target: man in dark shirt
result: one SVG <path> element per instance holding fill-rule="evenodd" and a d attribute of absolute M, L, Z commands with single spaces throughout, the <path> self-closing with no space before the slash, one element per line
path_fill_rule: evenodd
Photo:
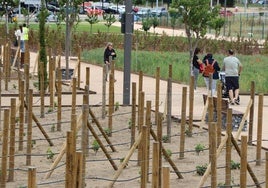
<path fill-rule="evenodd" d="M 110 42 L 108 42 L 104 52 L 104 62 L 106 66 L 106 69 L 105 80 L 108 81 L 108 77 L 110 70 L 110 65 L 109 58 L 111 55 L 113 61 L 116 57 L 116 53 L 114 49 L 113 48 L 113 44 Z"/>

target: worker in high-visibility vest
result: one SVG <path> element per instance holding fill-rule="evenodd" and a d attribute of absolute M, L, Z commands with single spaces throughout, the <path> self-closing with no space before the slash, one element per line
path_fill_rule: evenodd
<path fill-rule="evenodd" d="M 23 31 L 24 41 L 28 41 L 29 37 L 28 36 L 29 29 L 27 27 L 25 23 L 23 25 Z"/>

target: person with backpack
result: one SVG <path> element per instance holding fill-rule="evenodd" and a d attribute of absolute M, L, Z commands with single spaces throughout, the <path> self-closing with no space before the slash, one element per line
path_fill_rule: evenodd
<path fill-rule="evenodd" d="M 200 72 L 200 65 L 202 64 L 202 60 L 200 58 L 199 60 L 198 53 L 199 55 L 201 51 L 200 48 L 196 48 L 194 52 L 194 55 L 192 63 L 192 74 L 194 77 L 194 90 L 196 90 L 197 84 L 198 76 Z"/>
<path fill-rule="evenodd" d="M 242 69 L 242 65 L 240 61 L 237 57 L 234 56 L 234 51 L 231 49 L 229 49 L 228 52 L 229 55 L 223 59 L 223 66 L 222 70 L 225 71 L 225 78 L 227 90 L 229 92 L 230 104 L 232 105 L 236 104 L 238 105 L 240 104 L 239 99 L 239 77 L 241 73 Z"/>
<path fill-rule="evenodd" d="M 204 69 L 202 73 L 208 91 L 212 90 L 211 91 L 211 96 L 214 96 L 216 92 L 216 85 L 218 78 L 219 80 L 219 74 L 217 73 L 221 70 L 220 69 L 218 62 L 214 59 L 212 54 L 210 53 L 208 53 L 203 59 Z M 211 77 L 211 85 L 210 82 L 210 75 Z"/>

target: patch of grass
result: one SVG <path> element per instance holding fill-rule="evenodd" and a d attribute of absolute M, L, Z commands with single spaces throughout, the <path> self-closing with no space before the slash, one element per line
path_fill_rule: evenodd
<path fill-rule="evenodd" d="M 142 70 L 145 75 L 154 76 L 157 67 L 160 67 L 160 75 L 162 79 L 168 79 L 168 73 L 169 65 L 172 65 L 173 73 L 173 81 L 180 83 L 188 84 L 190 76 L 189 52 L 169 52 L 147 51 L 135 51 L 133 50 L 131 58 L 131 71 L 136 73 Z M 237 56 L 240 60 L 243 66 L 243 69 L 240 78 L 240 91 L 249 93 L 252 80 L 256 83 L 255 86 L 256 93 L 268 93 L 268 79 L 266 79 L 266 75 L 268 71 L 268 67 L 266 61 L 268 56 L 262 55 L 242 55 L 238 54 Z M 103 65 L 103 48 L 98 48 L 96 49 L 82 52 L 82 61 L 94 64 Z M 124 64 L 124 50 L 117 50 L 116 69 L 123 70 Z M 214 54 L 214 57 L 218 62 L 221 68 L 223 66 L 222 61 L 225 56 L 222 54 Z M 198 79 L 198 87 L 205 87 L 204 78 L 200 75 Z M 201 58 L 206 54 L 201 54 L 200 56 Z"/>
<path fill-rule="evenodd" d="M 196 166 L 196 173 L 201 176 L 203 176 L 207 168 L 207 164 L 203 164 L 205 165 L 200 165 Z"/>
<path fill-rule="evenodd" d="M 204 151 L 205 147 L 204 145 L 199 143 L 199 145 L 198 143 L 195 147 L 195 150 L 198 156 L 200 153 L 200 152 Z"/>

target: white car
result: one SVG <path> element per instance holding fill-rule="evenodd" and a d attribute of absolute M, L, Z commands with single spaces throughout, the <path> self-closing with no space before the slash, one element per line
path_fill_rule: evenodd
<path fill-rule="evenodd" d="M 49 13 L 46 19 L 46 22 L 58 22 L 58 16 L 52 12 L 49 11 L 48 13 Z M 39 16 L 40 12 L 38 12 L 35 16 L 34 20 L 36 21 L 34 22 L 39 22 Z"/>
<path fill-rule="evenodd" d="M 113 6 L 108 7 L 114 10 L 118 10 L 119 14 L 121 14 L 125 12 L 125 8 L 121 7 L 123 6 L 118 6 L 118 7 L 115 5 L 111 5 Z"/>

